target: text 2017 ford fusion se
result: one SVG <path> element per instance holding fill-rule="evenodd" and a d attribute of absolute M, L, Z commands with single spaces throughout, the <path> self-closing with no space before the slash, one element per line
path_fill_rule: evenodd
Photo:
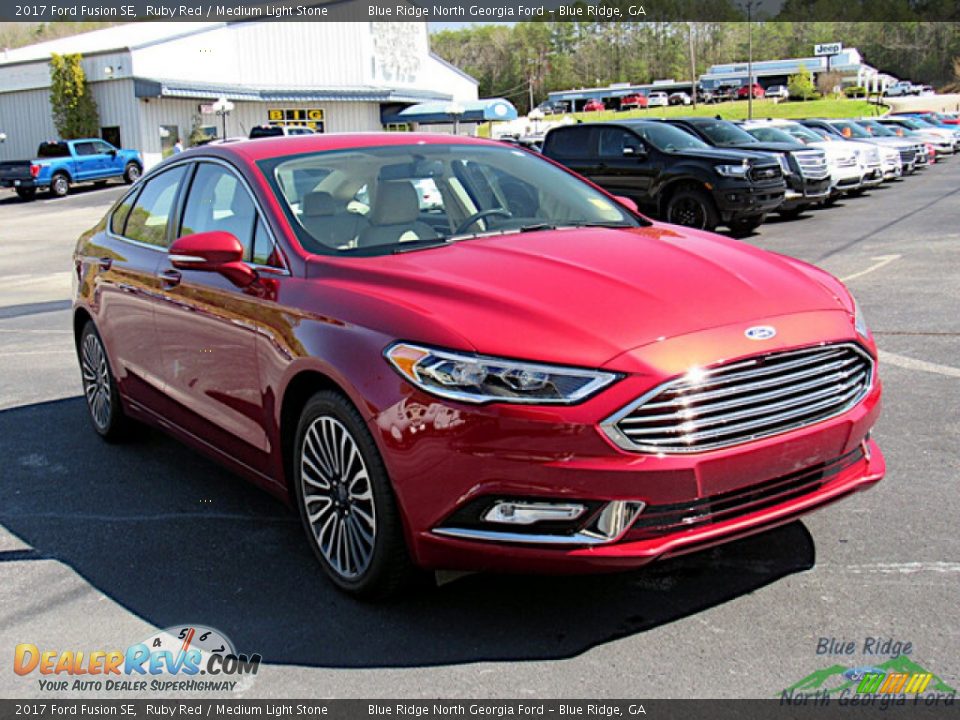
<path fill-rule="evenodd" d="M 879 481 L 885 461 L 869 433 L 881 409 L 875 345 L 854 301 L 840 282 L 817 268 L 701 231 L 648 222 L 621 201 L 537 154 L 490 141 L 424 134 L 363 134 L 279 138 L 210 146 L 182 153 L 152 170 L 77 244 L 75 326 L 84 389 L 95 430 L 107 439 L 119 438 L 134 419 L 161 427 L 297 506 L 311 546 L 334 584 L 357 595 L 382 596 L 399 588 L 415 569 L 491 569 L 521 572 L 582 572 L 630 568 L 769 528 Z"/>

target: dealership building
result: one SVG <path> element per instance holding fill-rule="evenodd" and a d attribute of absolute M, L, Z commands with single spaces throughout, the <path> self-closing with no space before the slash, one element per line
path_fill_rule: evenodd
<path fill-rule="evenodd" d="M 31 158 L 40 142 L 57 137 L 49 100 L 51 54 L 81 53 L 84 70 L 99 110 L 101 136 L 116 145 L 140 150 L 148 167 L 170 153 L 178 139 L 185 143 L 194 129 L 210 137 L 220 137 L 225 120 L 227 137 L 246 135 L 253 126 L 265 124 L 301 124 L 326 132 L 417 128 L 419 106 L 432 111 L 422 115 L 424 122 L 444 122 L 450 119 L 436 116 L 437 106 L 473 117 L 505 114 L 503 103 L 477 101 L 477 82 L 430 51 L 426 22 L 288 22 L 246 21 L 223 23 L 147 23 L 127 24 L 0 53 L 0 132 L 6 137 L 0 145 L 0 160 Z M 233 106 L 227 115 L 216 114 L 223 97 Z"/>

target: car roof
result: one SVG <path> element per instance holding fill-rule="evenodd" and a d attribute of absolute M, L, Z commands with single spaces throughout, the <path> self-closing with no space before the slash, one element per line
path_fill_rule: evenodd
<path fill-rule="evenodd" d="M 250 162 L 255 162 L 269 158 L 300 154 L 375 147 L 410 145 L 484 145 L 494 147 L 502 147 L 501 143 L 491 140 L 438 133 L 416 133 L 371 132 L 367 133 L 321 133 L 301 135 L 287 135 L 254 139 L 241 139 L 227 146 L 219 146 L 218 150 L 232 157 L 240 157 Z"/>

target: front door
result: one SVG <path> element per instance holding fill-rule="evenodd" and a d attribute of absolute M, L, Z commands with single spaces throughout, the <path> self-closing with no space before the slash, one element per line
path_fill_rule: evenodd
<path fill-rule="evenodd" d="M 265 423 L 256 353 L 257 323 L 261 303 L 268 302 L 251 290 L 238 288 L 222 275 L 210 271 L 178 270 L 164 257 L 157 270 L 163 299 L 155 316 L 167 393 L 175 422 L 198 439 L 228 453 L 232 458 L 255 470 L 267 472 L 266 455 L 270 449 Z M 258 211 L 246 186 L 232 168 L 213 162 L 198 162 L 183 208 L 179 236 L 209 231 L 226 231 L 237 237 L 245 247 L 247 260 L 252 260 L 255 235 L 259 221 Z"/>

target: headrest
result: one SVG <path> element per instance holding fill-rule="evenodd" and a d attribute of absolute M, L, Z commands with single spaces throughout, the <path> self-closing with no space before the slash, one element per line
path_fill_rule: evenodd
<path fill-rule="evenodd" d="M 302 202 L 302 213 L 306 216 L 324 216 L 333 215 L 336 210 L 336 204 L 331 194 L 323 191 L 315 191 L 304 194 Z"/>
<path fill-rule="evenodd" d="M 393 181 L 381 183 L 378 189 L 375 204 L 370 217 L 372 224 L 377 225 L 384 225 L 407 224 L 414 222 L 419 218 L 419 201 L 417 193 L 410 181 Z"/>

